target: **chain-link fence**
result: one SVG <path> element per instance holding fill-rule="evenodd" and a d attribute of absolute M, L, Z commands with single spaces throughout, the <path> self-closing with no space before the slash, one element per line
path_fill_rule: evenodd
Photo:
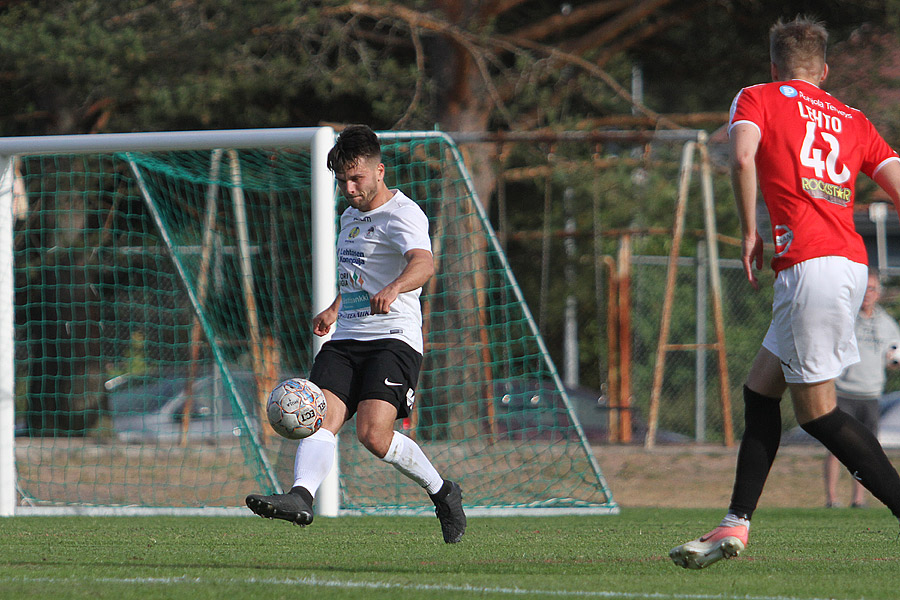
<path fill-rule="evenodd" d="M 678 268 L 668 344 L 677 348 L 666 351 L 659 405 L 659 441 L 723 442 L 727 426 L 733 426 L 736 439 L 741 436 L 743 419 L 742 385 L 748 369 L 760 346 L 770 320 L 772 295 L 771 286 L 763 283 L 757 291 L 748 283 L 739 261 L 732 259 L 721 260 L 719 266 L 721 278 L 725 353 L 728 383 L 726 400 L 730 400 L 733 424 L 725 423 L 719 354 L 715 348 L 704 347 L 718 343 L 708 283 L 710 264 L 695 257 L 680 259 Z M 634 256 L 632 271 L 632 389 L 635 424 L 639 427 L 646 422 L 660 339 L 660 324 L 662 316 L 662 299 L 668 262 L 667 257 Z M 788 414 L 785 426 L 792 425 Z"/>
<path fill-rule="evenodd" d="M 528 148 L 504 146 L 495 166 L 498 192 L 489 199 L 492 220 L 554 360 L 573 394 L 596 397 L 593 410 L 580 412 L 581 419 L 613 426 L 613 435 L 594 437 L 593 443 L 645 441 L 660 343 L 666 343 L 659 396 L 657 442 L 724 443 L 729 426 L 736 441 L 743 433 L 742 386 L 771 319 L 772 282 L 775 276 L 767 266 L 773 252 L 768 244 L 758 291 L 749 284 L 739 261 L 739 223 L 726 162 L 727 150 L 724 144 L 708 144 L 721 286 L 723 340 L 717 335 L 709 263 L 703 257 L 708 229 L 705 223 L 699 181 L 700 161 L 688 167 L 694 178 L 690 187 L 667 338 L 660 339 L 679 179 L 685 171 L 684 140 L 660 139 L 638 143 L 606 139 L 598 132 L 598 142 L 557 143 L 531 144 Z M 900 316 L 900 269 L 885 269 L 883 305 L 893 317 Z M 865 207 L 872 199 L 872 186 L 860 185 L 857 201 L 859 221 L 867 223 Z M 627 417 L 631 422 L 630 439 L 615 435 L 615 427 Z M 786 432 L 797 424 L 787 403 L 782 413 Z M 888 391 L 900 389 L 900 373 L 889 373 Z M 767 216 L 761 207 L 759 226 L 764 239 L 768 236 Z M 717 343 L 724 344 L 725 364 L 721 366 Z M 727 369 L 727 385 L 722 389 L 722 369 Z"/>

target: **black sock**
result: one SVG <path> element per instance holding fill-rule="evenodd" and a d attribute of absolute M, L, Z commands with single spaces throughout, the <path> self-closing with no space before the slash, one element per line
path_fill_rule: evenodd
<path fill-rule="evenodd" d="M 313 503 L 313 497 L 311 493 L 305 488 L 301 486 L 295 486 L 288 492 L 289 494 L 298 495 L 311 507 Z"/>
<path fill-rule="evenodd" d="M 440 490 L 434 494 L 430 496 L 433 501 L 439 501 L 444 499 L 450 492 L 452 488 L 451 482 L 445 479 Z"/>
<path fill-rule="evenodd" d="M 850 472 L 867 489 L 878 499 L 887 506 L 896 517 L 900 518 L 900 476 L 889 461 L 875 435 L 852 416 L 837 408 L 831 412 L 802 425 L 803 429 L 822 443 Z"/>
<path fill-rule="evenodd" d="M 745 406 L 745 428 L 738 454 L 733 491 L 728 513 L 750 520 L 756 507 L 780 444 L 782 426 L 781 422 L 780 399 L 764 396 L 744 386 L 743 391 Z"/>

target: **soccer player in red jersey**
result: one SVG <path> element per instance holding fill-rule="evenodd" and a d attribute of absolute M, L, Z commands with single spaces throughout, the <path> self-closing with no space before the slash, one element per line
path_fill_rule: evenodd
<path fill-rule="evenodd" d="M 745 431 L 739 449 L 732 497 L 726 517 L 712 532 L 672 549 L 670 556 L 678 566 L 697 569 L 740 553 L 748 543 L 749 524 L 781 441 L 780 399 L 788 388 L 798 423 L 837 457 L 864 486 L 900 519 L 900 479 L 874 435 L 858 421 L 837 407 L 834 379 L 849 365 L 859 361 L 853 324 L 867 285 L 867 252 L 853 222 L 856 176 L 862 171 L 886 191 L 900 210 L 900 160 L 860 110 L 852 109 L 819 88 L 829 71 L 825 61 L 827 33 L 822 24 L 803 16 L 787 23 L 777 22 L 770 31 L 772 83 L 744 87 L 733 101 L 729 129 L 733 186 L 742 226 L 742 260 L 749 283 L 758 288 L 754 269 L 762 268 L 763 244 L 756 225 L 756 196 L 759 187 L 771 218 L 775 252 L 771 265 L 776 274 L 772 321 L 744 385 Z"/>

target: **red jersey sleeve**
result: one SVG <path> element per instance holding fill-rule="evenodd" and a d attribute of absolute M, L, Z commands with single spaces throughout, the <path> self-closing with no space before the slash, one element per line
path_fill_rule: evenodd
<path fill-rule="evenodd" d="M 764 121 L 763 116 L 763 104 L 757 92 L 760 86 L 753 86 L 743 89 L 737 94 L 733 100 L 730 111 L 729 128 L 729 132 L 737 123 L 746 122 L 755 125 L 762 136 L 762 129 Z"/>
<path fill-rule="evenodd" d="M 899 160 L 898 155 L 887 143 L 877 131 L 870 121 L 866 121 L 868 128 L 867 137 L 869 141 L 866 151 L 863 156 L 860 171 L 872 179 L 879 168 L 891 160 Z"/>

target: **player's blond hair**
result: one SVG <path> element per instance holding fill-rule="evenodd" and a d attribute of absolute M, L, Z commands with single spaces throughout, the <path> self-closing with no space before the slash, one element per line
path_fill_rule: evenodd
<path fill-rule="evenodd" d="M 770 30 L 770 58 L 781 73 L 786 74 L 794 73 L 799 69 L 814 72 L 822 70 L 825 64 L 828 35 L 823 23 L 807 16 L 797 16 L 794 20 L 786 23 L 780 20 L 773 25 Z"/>

